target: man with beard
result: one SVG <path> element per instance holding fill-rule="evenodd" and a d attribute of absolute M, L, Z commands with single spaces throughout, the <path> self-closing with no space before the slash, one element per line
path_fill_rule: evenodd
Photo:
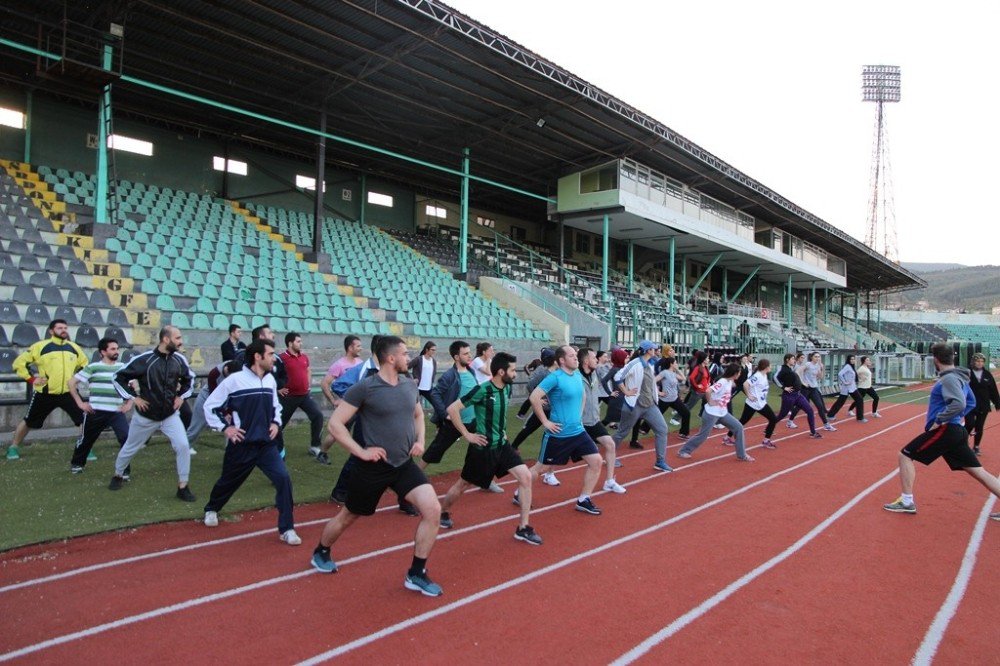
<path fill-rule="evenodd" d="M 130 462 L 153 433 L 158 430 L 167 436 L 175 453 L 178 481 L 177 498 L 191 503 L 196 500 L 188 485 L 190 462 L 189 442 L 178 411 L 184 401 L 192 392 L 194 374 L 180 350 L 183 345 L 182 335 L 178 328 L 168 325 L 160 329 L 158 346 L 152 350 L 136 356 L 114 376 L 114 386 L 123 399 L 134 399 L 136 413 L 131 420 L 128 437 L 116 460 L 115 473 L 109 485 L 109 490 L 121 490 L 124 480 L 124 473 Z M 134 395 L 129 383 L 136 380 L 139 388 L 138 395 Z"/>
<path fill-rule="evenodd" d="M 88 360 L 79 346 L 69 340 L 68 323 L 62 319 L 54 319 L 49 325 L 50 338 L 35 343 L 16 358 L 13 364 L 14 372 L 33 386 L 32 396 L 26 417 L 18 425 L 6 455 L 8 460 L 20 459 L 19 447 L 29 430 L 41 428 L 49 414 L 56 409 L 63 409 L 78 428 L 83 421 L 83 413 L 69 392 L 69 382 L 73 375 L 88 364 Z M 29 368 L 32 364 L 37 368 L 36 374 L 32 375 Z"/>
<path fill-rule="evenodd" d="M 448 406 L 448 415 L 455 428 L 469 443 L 464 465 L 460 477 L 447 492 L 441 503 L 440 526 L 446 530 L 454 526 L 449 511 L 470 485 L 487 490 L 495 477 L 502 477 L 509 472 L 518 482 L 521 501 L 520 522 L 514 534 L 514 538 L 532 545 L 540 545 L 542 540 L 528 523 L 531 503 L 531 473 L 506 437 L 506 425 L 507 409 L 512 385 L 516 376 L 516 357 L 501 351 L 490 359 L 491 380 L 478 386 Z M 470 406 L 474 409 L 475 431 L 471 433 L 463 421 L 462 410 Z"/>
<path fill-rule="evenodd" d="M 83 472 L 93 446 L 100 434 L 108 428 L 112 428 L 121 448 L 127 439 L 129 427 L 125 415 L 132 406 L 132 400 L 124 401 L 115 388 L 113 382 L 114 375 L 126 364 L 118 362 L 119 348 L 118 342 L 111 338 L 102 338 L 97 345 L 102 360 L 88 365 L 71 378 L 68 385 L 69 392 L 80 409 L 84 413 L 83 430 L 74 450 L 71 462 L 71 473 L 76 474 Z M 80 384 L 89 387 L 89 400 L 84 402 L 77 391 Z"/>

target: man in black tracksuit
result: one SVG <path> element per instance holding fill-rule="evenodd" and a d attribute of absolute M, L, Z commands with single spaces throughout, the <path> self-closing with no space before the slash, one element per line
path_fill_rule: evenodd
<path fill-rule="evenodd" d="M 995 409 L 1000 410 L 1000 395 L 995 379 L 985 366 L 986 360 L 984 354 L 978 353 L 973 356 L 970 371 L 970 387 L 976 399 L 976 409 L 965 417 L 965 425 L 969 434 L 974 436 L 974 453 L 978 455 L 982 452 L 980 448 L 985 428 L 985 423 L 992 405 Z"/>

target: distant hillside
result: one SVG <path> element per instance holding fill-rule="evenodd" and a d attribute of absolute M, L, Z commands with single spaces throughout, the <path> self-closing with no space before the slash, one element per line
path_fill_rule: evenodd
<path fill-rule="evenodd" d="M 906 309 L 914 308 L 918 301 L 924 300 L 928 301 L 928 309 L 945 311 L 955 309 L 960 309 L 970 312 L 990 313 L 993 307 L 1000 305 L 1000 266 L 992 265 L 988 266 L 941 268 L 956 265 L 950 264 L 902 264 L 920 274 L 928 283 L 928 288 L 904 292 L 900 295 Z M 922 270 L 916 267 L 931 267 Z"/>
<path fill-rule="evenodd" d="M 900 262 L 903 267 L 915 273 L 928 273 L 955 269 L 967 267 L 964 265 L 953 263 L 929 263 L 907 262 Z"/>

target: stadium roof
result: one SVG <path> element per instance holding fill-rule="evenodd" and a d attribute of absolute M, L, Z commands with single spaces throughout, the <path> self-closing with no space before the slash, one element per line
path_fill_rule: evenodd
<path fill-rule="evenodd" d="M 470 148 L 474 174 L 539 194 L 552 195 L 558 177 L 611 159 L 630 157 L 847 260 L 849 289 L 896 289 L 924 285 L 919 278 L 640 111 L 443 4 L 426 0 L 133 0 L 79 1 L 37 0 L 27 5 L 0 8 L 0 37 L 51 50 L 52 41 L 40 42 L 39 35 L 58 35 L 62 18 L 103 32 L 113 22 L 124 26 L 123 72 L 131 77 L 173 88 L 289 122 L 316 128 L 325 105 L 331 133 L 452 168 L 459 168 L 462 148 Z M 315 158 L 315 136 L 122 81 L 113 88 L 116 112 L 170 127 L 196 130 L 281 153 Z M 327 163 L 404 182 L 424 195 L 457 197 L 459 182 L 455 176 L 341 143 L 327 142 Z M 92 90 L 36 75 L 36 57 L 4 48 L 0 79 L 95 104 Z M 477 183 L 472 194 L 474 205 L 536 220 L 545 219 L 545 202 Z"/>

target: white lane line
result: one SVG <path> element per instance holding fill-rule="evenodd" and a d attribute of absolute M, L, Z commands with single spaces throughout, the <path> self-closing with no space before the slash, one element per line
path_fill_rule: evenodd
<path fill-rule="evenodd" d="M 763 478 L 662 522 L 552 564 L 543 568 L 479 592 L 433 610 L 392 625 L 300 662 L 304 666 L 321 663 L 367 645 L 465 606 L 571 565 L 575 563 L 653 533 L 703 511 L 728 501 L 755 488 L 868 440 L 923 416 L 917 415 L 885 429 L 812 458 Z M 879 483 L 891 478 L 891 474 L 883 478 Z"/>
<path fill-rule="evenodd" d="M 624 666 L 632 663 L 666 640 L 673 636 L 720 604 L 739 590 L 796 553 L 822 533 L 831 525 L 879 487 L 899 473 L 897 469 L 878 480 L 853 498 L 785 550 L 731 583 L 724 588 L 643 641 L 627 652 L 611 662 L 611 666 Z"/>
<path fill-rule="evenodd" d="M 347 644 L 321 656 L 321 660 L 347 652 L 442 614 L 570 565 L 578 561 L 639 538 L 718 505 L 746 492 L 892 430 L 924 416 L 916 415 L 872 434 L 821 454 L 761 479 L 650 527 L 519 577 L 385 629 Z M 184 610 L 318 573 L 312 570 L 305 570 L 181 602 L 60 636 L 15 650 L 0 655 L 0 662 L 6 661 L 77 640 L 94 636 L 111 630 Z M 376 553 L 370 553 L 343 561 L 345 563 L 373 557 Z M 413 542 L 378 551 L 378 554 L 405 547 L 411 547 Z M 441 538 L 478 528 L 473 526 L 462 530 L 455 530 Z M 631 483 L 665 476 L 658 474 Z M 505 517 L 486 524 L 490 524 L 514 518 Z M 731 458 L 732 454 L 725 454 L 722 458 Z"/>
<path fill-rule="evenodd" d="M 975 564 L 989 517 L 996 500 L 991 494 L 985 503 L 972 532 L 960 567 L 950 591 L 935 617 L 912 661 L 913 666 L 930 666 L 946 632 L 948 626 L 957 611 L 967 589 Z"/>
<path fill-rule="evenodd" d="M 60 580 L 87 573 L 201 549 L 226 544 L 264 535 L 274 534 L 275 529 L 263 529 L 248 533 L 181 546 L 108 561 L 3 586 L 0 586 L 0 594 Z M 326 523 L 330 518 L 323 518 L 296 524 L 298 528 Z M 617 459 L 625 459 L 650 453 L 648 448 L 647 450 L 619 455 Z M 899 406 L 922 400 L 922 397 L 900 403 L 891 404 L 881 411 L 887 411 Z M 585 469 L 583 464 L 559 470 L 560 474 Z M 804 431 L 774 439 L 779 442 L 804 434 Z M 398 504 L 379 508 L 376 512 L 385 512 L 397 509 Z M 679 469 L 726 457 L 722 456 L 685 465 Z M 758 423 L 745 429 L 763 428 L 764 424 Z M 682 447 L 683 443 L 668 446 L 667 450 Z M 512 480 L 501 482 L 501 485 L 515 484 Z M 923 389 L 902 392 L 898 395 L 916 392 Z M 723 435 L 713 435 L 708 439 L 714 439 Z M 467 493 L 477 492 L 477 489 L 469 489 Z"/>

